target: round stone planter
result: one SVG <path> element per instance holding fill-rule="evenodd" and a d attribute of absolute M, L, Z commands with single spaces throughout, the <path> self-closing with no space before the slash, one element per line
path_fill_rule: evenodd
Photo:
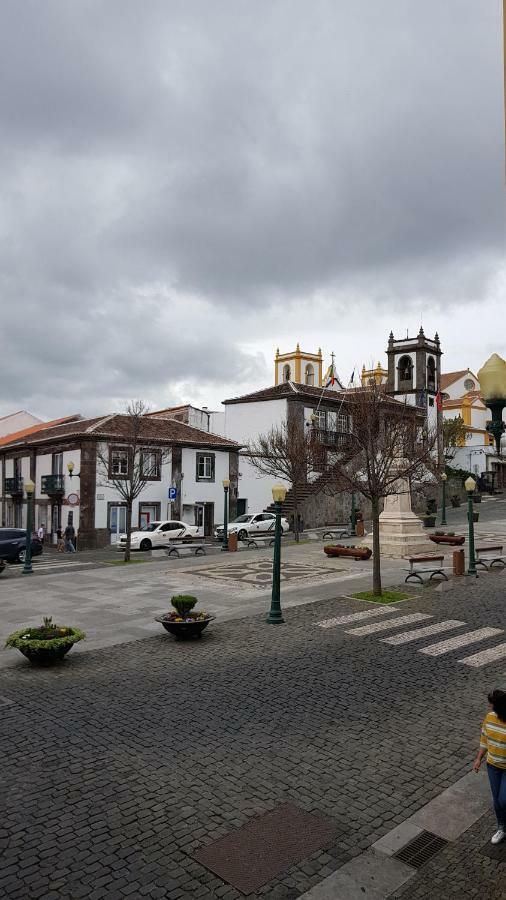
<path fill-rule="evenodd" d="M 356 560 L 368 560 L 372 554 L 372 550 L 369 548 L 358 548 L 336 545 L 328 545 L 323 548 L 326 555 L 331 558 L 338 557 L 345 557 L 352 558 Z"/>
<path fill-rule="evenodd" d="M 201 638 L 202 633 L 207 626 L 216 617 L 211 615 L 203 619 L 187 619 L 179 622 L 163 616 L 157 617 L 154 619 L 161 624 L 165 630 L 174 636 L 178 639 Z"/>
<path fill-rule="evenodd" d="M 66 654 L 72 649 L 73 643 L 63 647 L 32 649 L 28 647 L 24 648 L 19 647 L 20 652 L 34 665 L 43 666 L 49 666 L 61 661 Z"/>

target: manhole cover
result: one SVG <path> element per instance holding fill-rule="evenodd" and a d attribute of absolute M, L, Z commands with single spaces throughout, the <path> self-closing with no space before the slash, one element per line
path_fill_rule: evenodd
<path fill-rule="evenodd" d="M 332 845 L 336 837 L 336 828 L 333 823 L 317 814 L 307 812 L 290 803 L 286 803 L 263 815 L 255 817 L 241 827 L 196 852 L 193 856 L 197 861 L 243 893 L 250 894 L 270 880 L 318 850 Z"/>
<path fill-rule="evenodd" d="M 447 845 L 448 841 L 428 831 L 422 831 L 419 835 L 394 854 L 395 858 L 400 860 L 415 868 L 420 868 Z"/>

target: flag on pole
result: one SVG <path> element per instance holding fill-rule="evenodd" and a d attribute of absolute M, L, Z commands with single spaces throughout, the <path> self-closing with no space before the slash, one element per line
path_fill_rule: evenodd
<path fill-rule="evenodd" d="M 354 383 L 354 376 L 355 368 L 352 372 L 350 379 L 350 385 Z"/>
<path fill-rule="evenodd" d="M 436 406 L 439 413 L 443 410 L 443 403 L 442 396 L 440 390 L 438 390 L 438 391 L 435 398 Z"/>
<path fill-rule="evenodd" d="M 326 382 L 325 387 L 327 388 L 334 385 L 336 380 L 335 375 L 334 367 L 332 363 L 327 372 L 326 378 Z"/>

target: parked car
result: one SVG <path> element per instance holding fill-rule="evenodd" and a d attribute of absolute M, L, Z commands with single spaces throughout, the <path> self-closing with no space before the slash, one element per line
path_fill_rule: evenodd
<path fill-rule="evenodd" d="M 131 550 L 149 551 L 154 548 L 160 548 L 167 547 L 173 539 L 181 539 L 184 541 L 192 541 L 198 534 L 198 526 L 192 525 L 178 521 L 155 521 L 145 525 L 140 529 L 131 532 Z M 124 549 L 126 545 L 127 535 L 121 534 L 117 545 L 119 549 Z"/>
<path fill-rule="evenodd" d="M 275 514 L 271 513 L 263 512 L 240 516 L 228 524 L 228 534 L 237 534 L 239 540 L 246 540 L 262 533 L 274 532 L 275 522 Z M 217 540 L 223 540 L 224 525 L 218 525 L 215 530 L 215 536 Z M 289 523 L 286 518 L 281 518 L 282 533 L 289 531 Z"/>
<path fill-rule="evenodd" d="M 0 560 L 4 560 L 8 562 L 24 562 L 26 550 L 26 530 L 17 528 L 0 528 Z M 43 551 L 43 546 L 37 534 L 32 533 L 31 546 L 32 556 L 40 555 Z"/>

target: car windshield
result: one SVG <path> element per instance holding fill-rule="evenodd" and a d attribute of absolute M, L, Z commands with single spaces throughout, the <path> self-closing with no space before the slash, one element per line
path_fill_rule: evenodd
<path fill-rule="evenodd" d="M 244 523 L 249 521 L 252 517 L 249 515 L 242 515 L 233 520 L 233 523 L 230 524 L 237 523 Z"/>
<path fill-rule="evenodd" d="M 146 523 L 138 530 L 146 532 L 151 532 L 155 530 L 162 523 L 158 522 L 152 522 L 150 523 Z"/>

